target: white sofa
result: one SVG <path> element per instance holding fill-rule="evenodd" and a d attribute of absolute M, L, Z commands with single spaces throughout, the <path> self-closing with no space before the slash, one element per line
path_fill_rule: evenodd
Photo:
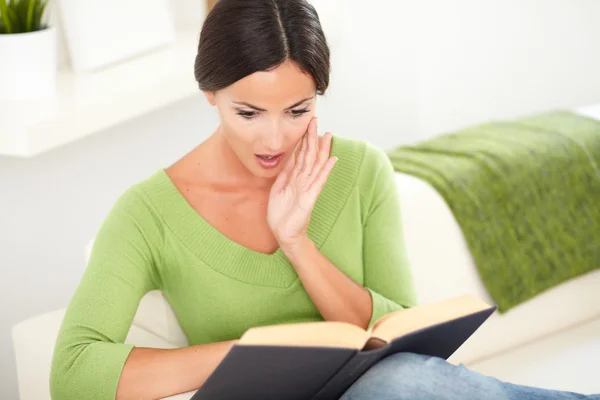
<path fill-rule="evenodd" d="M 556 287 L 517 307 L 504 315 L 494 314 L 449 360 L 454 363 L 462 363 L 474 370 L 511 382 L 536 386 L 587 393 L 600 393 L 600 382 L 596 364 L 600 355 L 600 270 Z M 408 175 L 396 174 L 396 180 L 401 196 L 406 245 L 421 303 L 429 302 L 469 293 L 492 303 L 478 275 L 461 232 L 449 208 L 437 192 L 426 183 Z M 53 345 L 65 310 L 58 310 L 22 322 L 13 327 L 13 339 L 17 363 L 17 374 L 21 400 L 49 400 L 48 381 Z M 161 348 L 186 347 L 187 341 L 170 307 L 160 292 L 154 291 L 143 298 L 126 341 L 141 346 Z M 600 120 L 600 106 L 576 110 Z M 170 397 L 178 400 L 189 399 L 193 392 Z"/>

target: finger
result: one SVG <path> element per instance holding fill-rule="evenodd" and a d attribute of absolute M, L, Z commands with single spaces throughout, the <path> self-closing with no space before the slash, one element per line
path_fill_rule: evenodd
<path fill-rule="evenodd" d="M 304 134 L 298 145 L 298 149 L 296 151 L 294 168 L 292 172 L 292 179 L 296 179 L 302 170 L 302 166 L 304 165 L 304 152 L 306 151 L 305 147 L 306 147 L 305 143 L 306 139 L 306 134 Z"/>
<path fill-rule="evenodd" d="M 332 132 L 328 132 L 322 137 L 319 152 L 319 160 L 317 164 L 320 167 L 325 164 L 325 162 L 329 159 L 332 140 Z"/>
<path fill-rule="evenodd" d="M 317 119 L 313 118 L 309 124 L 307 132 L 307 146 L 305 155 L 305 159 L 303 167 L 303 173 L 310 177 L 314 171 L 316 174 L 315 167 L 315 163 L 317 162 L 318 146 Z"/>
<path fill-rule="evenodd" d="M 301 140 L 299 149 L 297 150 L 295 166 L 292 174 L 294 178 L 299 175 L 299 174 L 302 170 L 304 164 L 305 158 L 304 153 L 305 155 L 306 149 L 306 133 L 302 138 Z"/>
<path fill-rule="evenodd" d="M 294 167 L 295 161 L 295 156 L 293 152 L 292 153 L 285 166 L 281 173 L 279 174 L 274 183 L 271 190 L 278 192 L 284 189 L 287 185 Z"/>
<path fill-rule="evenodd" d="M 316 177 L 309 187 L 309 192 L 313 195 L 310 197 L 314 197 L 314 202 L 321 192 L 334 166 L 338 162 L 338 157 L 333 157 L 328 159 L 324 166 L 321 168 Z"/>

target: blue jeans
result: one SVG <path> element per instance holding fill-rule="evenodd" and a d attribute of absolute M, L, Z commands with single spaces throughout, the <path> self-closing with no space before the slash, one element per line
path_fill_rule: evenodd
<path fill-rule="evenodd" d="M 595 399 L 600 400 L 600 395 L 586 395 L 568 392 L 537 388 L 507 383 L 469 370 L 463 366 L 456 366 L 440 358 L 424 356 L 410 353 L 400 353 L 387 357 L 374 366 L 349 388 L 339 400 L 469 400 L 474 399 L 497 400 L 538 400 L 545 399 L 554 400 Z"/>

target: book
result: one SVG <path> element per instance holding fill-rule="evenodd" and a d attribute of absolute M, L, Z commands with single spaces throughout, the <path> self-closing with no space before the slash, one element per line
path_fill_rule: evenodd
<path fill-rule="evenodd" d="M 498 306 L 488 304 L 473 296 L 467 295 L 392 312 L 380 318 L 367 330 L 349 323 L 331 321 L 284 324 L 250 328 L 230 350 L 208 379 L 192 396 L 191 400 L 225 399 L 230 400 L 252 399 L 321 400 L 337 399 L 364 373 L 383 358 L 399 352 L 410 352 L 447 359 L 476 331 L 495 310 Z"/>

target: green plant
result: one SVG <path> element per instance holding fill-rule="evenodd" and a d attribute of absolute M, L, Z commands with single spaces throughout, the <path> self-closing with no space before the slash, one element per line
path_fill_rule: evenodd
<path fill-rule="evenodd" d="M 30 32 L 41 30 L 47 28 L 43 23 L 44 13 L 49 0 L 0 0 L 0 34 L 10 34 Z"/>

